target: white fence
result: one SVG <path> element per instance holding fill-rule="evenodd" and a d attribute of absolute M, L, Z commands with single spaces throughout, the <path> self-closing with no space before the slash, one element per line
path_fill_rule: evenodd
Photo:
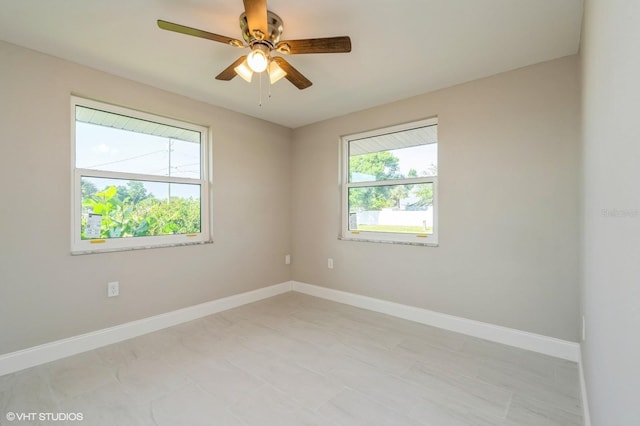
<path fill-rule="evenodd" d="M 433 210 L 431 206 L 426 210 L 418 211 L 409 211 L 385 209 L 381 211 L 365 211 L 350 215 L 351 229 L 357 229 L 357 225 L 380 225 L 403 226 L 421 226 L 428 228 L 433 227 Z"/>

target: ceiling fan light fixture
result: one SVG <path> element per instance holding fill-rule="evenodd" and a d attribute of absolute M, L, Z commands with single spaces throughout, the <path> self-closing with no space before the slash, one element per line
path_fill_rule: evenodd
<path fill-rule="evenodd" d="M 243 39 L 237 39 L 163 20 L 157 20 L 158 27 L 165 30 L 210 40 L 240 48 L 249 48 L 251 52 L 238 58 L 215 77 L 217 81 L 231 81 L 237 74 L 250 83 L 254 73 L 261 73 L 266 71 L 272 84 L 284 77 L 297 88 L 302 90 L 311 86 L 312 82 L 308 79 L 281 56 L 271 56 L 272 51 L 285 55 L 290 55 L 324 53 L 344 53 L 351 52 L 351 39 L 347 36 L 288 40 L 282 41 L 281 37 L 284 28 L 282 18 L 267 9 L 267 0 L 243 0 L 244 6 L 244 12 L 238 17 Z"/>
<path fill-rule="evenodd" d="M 274 84 L 281 79 L 287 75 L 287 74 L 275 61 L 271 61 L 268 68 L 268 72 L 271 85 L 272 84 Z"/>
<path fill-rule="evenodd" d="M 234 68 L 235 73 L 238 75 L 246 81 L 250 83 L 254 72 L 253 71 L 250 67 L 246 59 L 241 64 Z"/>
<path fill-rule="evenodd" d="M 253 72 L 260 73 L 266 70 L 269 64 L 269 54 L 268 49 L 266 46 L 259 44 L 253 46 L 250 54 L 248 55 L 247 60 L 248 65 Z"/>

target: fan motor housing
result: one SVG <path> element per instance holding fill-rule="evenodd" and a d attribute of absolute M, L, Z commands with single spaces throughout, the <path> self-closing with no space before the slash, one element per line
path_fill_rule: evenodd
<path fill-rule="evenodd" d="M 280 40 L 281 35 L 283 31 L 283 22 L 280 17 L 271 11 L 267 11 L 268 34 L 266 34 L 262 40 L 257 39 L 254 35 L 250 33 L 246 13 L 242 13 L 239 18 L 240 27 L 242 31 L 243 39 L 250 45 L 258 41 L 263 43 L 265 42 L 269 44 L 272 49 Z"/>

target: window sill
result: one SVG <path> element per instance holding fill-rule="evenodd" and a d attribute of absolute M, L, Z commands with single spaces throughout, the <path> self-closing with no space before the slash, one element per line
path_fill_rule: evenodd
<path fill-rule="evenodd" d="M 393 241 L 389 240 L 380 240 L 372 238 L 358 238 L 350 237 L 338 236 L 338 240 L 347 241 L 359 242 L 374 243 L 379 243 L 397 245 L 425 246 L 432 247 L 437 247 L 440 245 L 436 242 L 419 242 L 401 241 L 397 240 Z"/>
<path fill-rule="evenodd" d="M 186 246 L 202 245 L 209 244 L 213 244 L 213 240 L 206 241 L 191 242 L 179 243 L 175 243 L 161 244 L 149 246 L 137 246 L 127 247 L 109 248 L 105 248 L 97 250 L 87 250 L 71 251 L 71 255 L 74 256 L 96 254 L 117 252 L 141 250 L 163 248 Z"/>

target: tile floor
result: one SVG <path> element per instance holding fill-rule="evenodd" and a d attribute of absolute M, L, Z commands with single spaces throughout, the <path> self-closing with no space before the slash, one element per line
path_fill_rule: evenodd
<path fill-rule="evenodd" d="M 276 297 L 47 364 L 0 377 L 0 424 L 31 424 L 6 420 L 6 413 L 81 413 L 83 421 L 71 421 L 65 424 L 106 425 L 294 425 L 474 425 L 582 425 L 577 364 L 308 296 L 291 292 Z"/>

